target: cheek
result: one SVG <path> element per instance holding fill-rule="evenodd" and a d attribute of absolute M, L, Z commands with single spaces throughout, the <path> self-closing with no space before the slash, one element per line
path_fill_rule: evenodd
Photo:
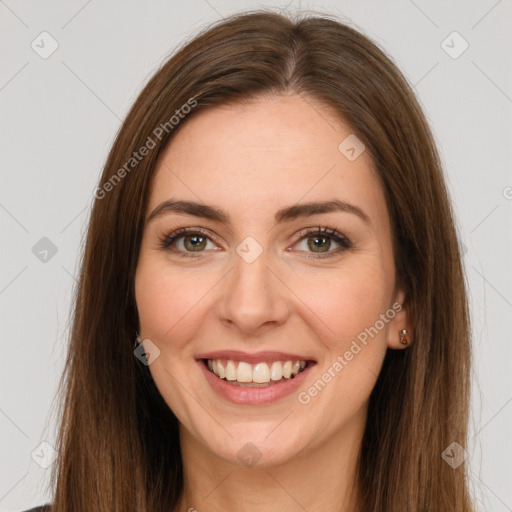
<path fill-rule="evenodd" d="M 387 349 L 386 341 L 387 323 L 380 329 L 374 330 L 376 324 L 389 308 L 388 300 L 392 292 L 390 285 L 394 276 L 389 276 L 379 258 L 362 258 L 356 263 L 344 266 L 337 272 L 329 272 L 329 276 L 324 277 L 319 273 L 316 279 L 302 280 L 300 296 L 305 297 L 309 311 L 307 315 L 312 330 L 316 332 L 318 342 L 324 347 L 324 355 L 320 363 L 318 379 L 323 382 L 303 390 L 311 398 L 311 402 L 318 412 L 333 429 L 338 428 L 341 423 L 348 422 L 367 401 L 378 377 Z"/>
<path fill-rule="evenodd" d="M 301 280 L 301 284 L 297 289 L 297 295 L 303 298 L 310 310 L 309 316 L 315 324 L 322 323 L 322 341 L 332 350 L 339 351 L 356 338 L 361 331 L 373 325 L 388 308 L 388 297 L 391 292 L 389 285 L 390 278 L 386 274 L 379 261 L 372 258 L 360 258 L 356 265 L 347 264 L 334 271 L 320 272 Z"/>
<path fill-rule="evenodd" d="M 172 340 L 173 344 L 167 344 L 168 348 L 179 348 L 179 340 L 189 339 L 193 332 L 200 324 L 193 319 L 199 314 L 201 301 L 214 284 L 205 274 L 200 276 L 196 273 L 189 273 L 182 270 L 171 272 L 168 265 L 141 260 L 137 270 L 135 282 L 135 289 L 136 299 L 142 333 L 145 337 L 152 338 L 162 347 Z"/>

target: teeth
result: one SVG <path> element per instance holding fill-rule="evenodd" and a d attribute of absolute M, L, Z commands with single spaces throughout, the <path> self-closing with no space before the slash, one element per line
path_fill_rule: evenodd
<path fill-rule="evenodd" d="M 237 381 L 240 382 L 252 382 L 253 372 L 252 368 L 250 364 L 244 362 L 240 362 L 238 366 L 236 376 L 237 374 Z"/>
<path fill-rule="evenodd" d="M 287 360 L 283 366 L 283 377 L 288 378 L 290 378 L 292 371 L 292 362 Z"/>
<path fill-rule="evenodd" d="M 257 363 L 252 371 L 252 381 L 258 383 L 268 383 L 270 380 L 270 371 L 268 365 L 265 363 Z"/>
<path fill-rule="evenodd" d="M 307 361 L 274 361 L 269 369 L 267 362 L 261 362 L 254 365 L 241 361 L 236 365 L 235 361 L 230 360 L 224 361 L 219 359 L 215 360 L 207 360 L 208 369 L 218 376 L 219 378 L 242 383 L 257 383 L 261 384 L 268 383 L 272 381 L 279 381 L 283 379 L 289 379 L 296 375 L 307 367 Z"/>
<path fill-rule="evenodd" d="M 225 373 L 224 368 L 220 361 L 217 364 L 217 374 L 220 378 L 224 378 L 225 377 Z"/>
<path fill-rule="evenodd" d="M 237 372 L 233 361 L 228 361 L 225 370 L 225 377 L 227 380 L 232 381 L 237 380 Z M 222 367 L 222 363 L 220 363 L 221 365 Z"/>
<path fill-rule="evenodd" d="M 282 376 L 282 366 L 281 362 L 277 361 L 275 361 L 272 365 L 270 371 L 270 376 L 271 380 L 276 381 L 281 380 Z"/>

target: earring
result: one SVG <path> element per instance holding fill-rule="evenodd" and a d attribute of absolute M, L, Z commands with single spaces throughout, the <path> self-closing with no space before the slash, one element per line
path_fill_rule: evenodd
<path fill-rule="evenodd" d="M 140 343 L 141 345 L 142 340 L 141 340 L 140 336 L 136 330 L 136 335 L 135 339 L 134 348 L 136 348 Z"/>
<path fill-rule="evenodd" d="M 409 339 L 408 332 L 406 329 L 402 329 L 404 330 L 399 331 L 400 339 L 400 343 L 404 345 L 408 345 L 410 340 Z"/>

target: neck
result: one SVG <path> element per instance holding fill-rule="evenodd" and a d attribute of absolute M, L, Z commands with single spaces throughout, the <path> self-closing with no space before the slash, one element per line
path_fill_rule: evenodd
<path fill-rule="evenodd" d="M 180 434 L 184 473 L 184 489 L 179 503 L 173 512 L 190 512 L 206 510 L 214 512 L 238 510 L 249 512 L 265 510 L 284 512 L 303 510 L 314 512 L 329 510 L 339 512 L 359 512 L 360 492 L 356 476 L 357 463 L 367 411 L 363 412 L 341 431 L 336 432 L 320 445 L 311 445 L 295 455 L 285 463 L 264 468 L 246 467 L 227 462 L 209 451 L 182 427 Z"/>

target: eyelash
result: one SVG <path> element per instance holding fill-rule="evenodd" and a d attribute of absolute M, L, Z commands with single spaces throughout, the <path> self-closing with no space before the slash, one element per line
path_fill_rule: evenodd
<path fill-rule="evenodd" d="M 304 230 L 298 233 L 300 237 L 294 245 L 302 241 L 303 239 L 315 236 L 327 236 L 340 245 L 337 249 L 332 250 L 325 253 L 308 253 L 319 259 L 330 257 L 353 247 L 353 245 L 351 241 L 335 229 L 320 226 L 314 229 Z M 164 235 L 160 238 L 160 247 L 164 250 L 171 251 L 177 253 L 182 257 L 189 257 L 193 258 L 202 256 L 200 250 L 196 255 L 191 251 L 181 251 L 171 248 L 171 245 L 177 240 L 187 235 L 196 234 L 204 236 L 212 241 L 212 237 L 200 228 L 181 228 L 170 234 Z"/>

